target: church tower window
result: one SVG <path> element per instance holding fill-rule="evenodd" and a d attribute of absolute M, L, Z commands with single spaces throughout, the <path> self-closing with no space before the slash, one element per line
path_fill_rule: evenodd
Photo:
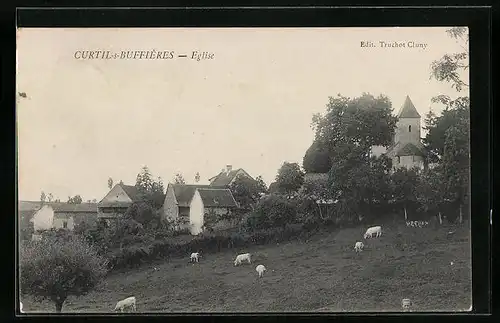
<path fill-rule="evenodd" d="M 408 128 L 409 132 L 411 132 L 411 126 L 410 124 Z"/>

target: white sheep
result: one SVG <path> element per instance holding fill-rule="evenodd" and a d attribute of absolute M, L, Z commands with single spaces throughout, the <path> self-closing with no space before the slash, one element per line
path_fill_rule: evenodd
<path fill-rule="evenodd" d="M 368 228 L 364 235 L 364 239 L 372 238 L 374 233 L 376 237 L 380 237 L 382 234 L 382 230 L 381 226 L 376 226 Z"/>
<path fill-rule="evenodd" d="M 242 262 L 246 260 L 250 265 L 251 261 L 251 257 L 250 253 L 247 253 L 243 254 L 239 254 L 236 258 L 234 262 L 234 266 L 240 265 Z"/>
<path fill-rule="evenodd" d="M 132 297 L 129 297 L 118 302 L 117 303 L 115 307 L 114 311 L 121 310 L 119 311 L 123 312 L 125 308 L 131 308 L 135 313 L 136 309 L 136 299 L 133 295 Z"/>
<path fill-rule="evenodd" d="M 199 259 L 201 256 L 199 252 L 195 252 L 197 253 L 192 253 L 190 257 L 190 261 L 193 262 L 199 262 Z"/>
<path fill-rule="evenodd" d="M 405 298 L 405 299 L 402 300 L 402 305 L 404 311 L 409 310 L 412 304 L 410 299 Z"/>
<path fill-rule="evenodd" d="M 356 252 L 358 252 L 363 251 L 361 250 L 365 247 L 364 246 L 363 242 L 358 241 L 358 242 L 355 243 L 355 247 L 354 248 Z"/>
<path fill-rule="evenodd" d="M 266 270 L 265 266 L 263 265 L 258 265 L 256 268 L 257 273 L 258 271 L 259 278 L 261 278 Z"/>

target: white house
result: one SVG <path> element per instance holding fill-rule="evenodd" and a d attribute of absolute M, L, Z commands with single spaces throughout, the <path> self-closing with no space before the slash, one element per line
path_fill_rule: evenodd
<path fill-rule="evenodd" d="M 36 211 L 35 211 L 30 221 L 33 223 L 33 228 L 35 232 L 39 231 L 48 230 L 52 228 L 73 230 L 76 225 L 84 221 L 97 221 L 97 204 L 95 203 L 67 204 L 69 203 L 45 203 Z"/>
<path fill-rule="evenodd" d="M 227 214 L 233 209 L 237 208 L 237 203 L 229 189 L 205 188 L 197 188 L 191 200 L 190 205 L 189 212 L 190 230 L 191 234 L 196 235 L 202 232 L 203 230 L 205 216 L 210 212 L 214 212 L 218 216 Z M 218 221 L 214 227 L 216 228 L 225 226 L 231 224 L 226 221 Z"/>

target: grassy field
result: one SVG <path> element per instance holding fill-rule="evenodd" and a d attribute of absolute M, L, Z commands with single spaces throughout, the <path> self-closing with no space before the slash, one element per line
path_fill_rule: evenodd
<path fill-rule="evenodd" d="M 401 311 L 401 298 L 411 298 L 415 311 L 467 311 L 471 305 L 471 267 L 470 236 L 468 227 L 414 228 L 384 226 L 383 237 L 365 241 L 365 250 L 360 254 L 354 253 L 354 243 L 362 239 L 364 228 L 350 229 L 315 236 L 308 241 L 294 241 L 277 245 L 257 246 L 243 250 L 235 250 L 213 254 L 205 254 L 198 264 L 189 264 L 188 257 L 155 264 L 126 272 L 110 274 L 99 289 L 84 297 L 67 299 L 62 312 L 111 312 L 118 300 L 133 295 L 137 297 L 137 312 L 268 312 L 325 311 L 332 312 L 355 311 Z M 54 312 L 54 305 L 50 303 L 36 303 L 29 299 L 23 299 L 24 311 L 29 312 Z M 233 267 L 233 261 L 236 253 L 252 252 L 254 263 Z M 257 279 L 256 264 L 264 264 L 268 270 L 262 279 Z M 447 234 L 450 230 L 456 232 L 451 237 Z"/>

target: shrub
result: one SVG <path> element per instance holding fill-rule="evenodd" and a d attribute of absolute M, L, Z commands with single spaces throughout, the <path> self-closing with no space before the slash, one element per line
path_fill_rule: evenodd
<path fill-rule="evenodd" d="M 87 293 L 95 287 L 107 273 L 107 260 L 97 254 L 95 250 L 79 236 L 62 234 L 58 232 L 50 232 L 40 241 L 28 243 L 21 248 L 20 257 L 20 290 L 22 294 L 29 294 L 40 300 L 48 299 L 55 303 L 56 312 L 61 312 L 64 302 L 69 295 L 79 296 Z"/>
<path fill-rule="evenodd" d="M 257 229 L 273 226 L 284 226 L 295 221 L 297 216 L 297 210 L 296 203 L 289 200 L 284 196 L 275 194 L 272 194 L 259 201 L 253 213 L 247 217 L 247 224 L 250 228 Z"/>

